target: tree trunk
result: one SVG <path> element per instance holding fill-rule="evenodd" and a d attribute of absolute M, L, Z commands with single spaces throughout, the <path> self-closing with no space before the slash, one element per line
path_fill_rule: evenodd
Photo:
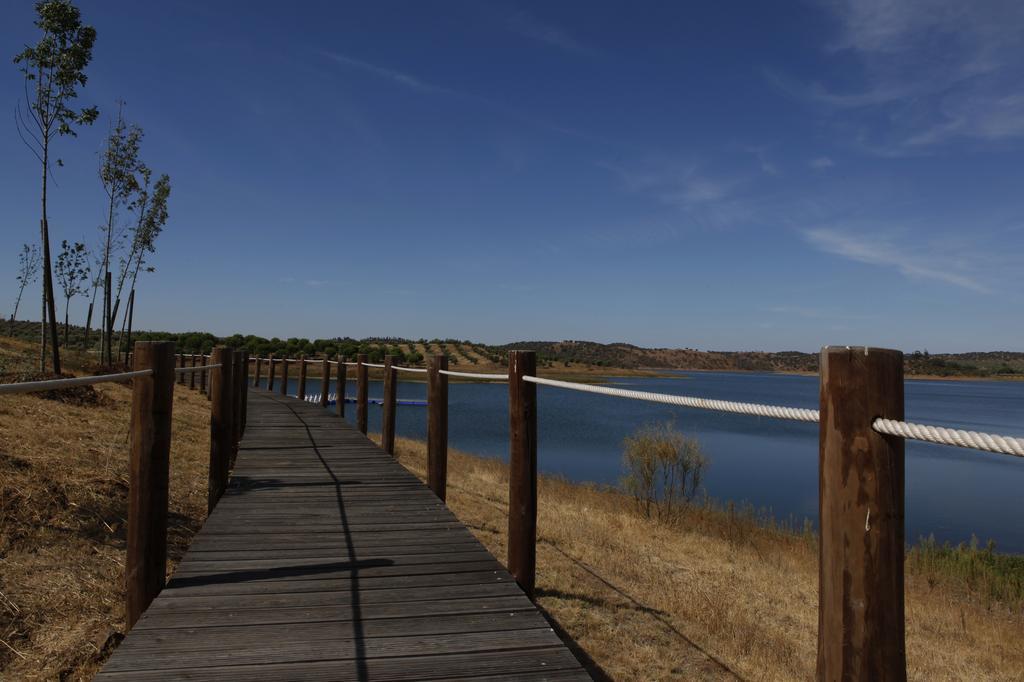
<path fill-rule="evenodd" d="M 134 306 L 134 287 L 131 291 L 128 303 L 127 317 L 127 333 L 126 356 L 130 352 L 131 346 L 132 326 Z"/>
<path fill-rule="evenodd" d="M 50 322 L 50 341 L 52 345 L 53 369 L 55 374 L 61 374 L 60 350 L 58 346 L 58 336 L 53 289 L 50 248 L 47 217 L 47 184 L 48 162 L 48 144 L 49 138 L 44 136 L 43 153 L 42 184 L 42 193 L 41 197 L 42 217 L 40 222 L 44 279 L 43 294 L 44 308 Z M 44 343 L 42 345 L 43 359 L 41 370 L 45 372 L 45 336 L 46 318 L 43 322 Z"/>
<path fill-rule="evenodd" d="M 104 328 L 103 361 L 106 366 L 112 365 L 112 341 L 111 336 L 112 326 L 109 319 L 111 292 L 111 274 L 108 269 L 105 274 L 104 311 L 104 317 L 103 324 Z"/>
<path fill-rule="evenodd" d="M 45 372 L 46 368 L 46 352 L 47 348 L 46 333 L 46 304 L 45 287 L 42 294 L 41 303 L 40 343 L 40 372 Z"/>
<path fill-rule="evenodd" d="M 94 304 L 95 300 L 95 294 L 94 296 L 94 300 L 90 302 L 87 315 L 87 319 L 85 329 L 85 334 L 83 344 L 83 350 L 88 350 L 89 340 L 91 321 L 93 313 Z"/>
<path fill-rule="evenodd" d="M 64 334 L 64 348 L 68 350 L 69 344 L 69 318 L 70 296 L 66 301 L 65 315 Z"/>

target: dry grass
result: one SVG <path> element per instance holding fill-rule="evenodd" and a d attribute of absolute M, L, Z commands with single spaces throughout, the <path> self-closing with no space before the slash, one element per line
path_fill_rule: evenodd
<path fill-rule="evenodd" d="M 616 680 L 709 679 L 794 680 L 814 678 L 817 624 L 817 555 L 813 537 L 760 527 L 752 518 L 697 507 L 676 525 L 659 524 L 638 514 L 631 500 L 618 493 L 544 477 L 539 484 L 538 603 L 607 674 Z M 908 677 L 919 680 L 1024 680 L 1024 616 L 1019 603 L 1008 605 L 985 599 L 967 589 L 910 573 L 907 589 Z M 504 559 L 507 516 L 507 468 L 499 461 L 450 452 L 448 504 L 498 558 Z M 425 477 L 425 446 L 421 442 L 398 439 L 397 450 L 402 462 L 420 477 Z"/>
<path fill-rule="evenodd" d="M 126 385 L 101 384 L 96 387 L 102 398 L 99 405 L 67 405 L 29 395 L 0 397 L 0 679 L 90 679 L 124 631 L 123 587 L 128 473 L 127 469 L 128 419 L 131 391 Z M 175 392 L 170 490 L 170 556 L 174 565 L 205 517 L 209 430 L 209 404 L 201 394 L 179 387 Z M 3 351 L 11 355 L 11 344 L 5 341 Z"/>

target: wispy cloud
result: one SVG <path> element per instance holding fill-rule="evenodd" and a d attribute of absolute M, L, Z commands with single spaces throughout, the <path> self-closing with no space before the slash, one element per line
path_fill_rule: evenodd
<path fill-rule="evenodd" d="M 321 288 L 329 284 L 330 282 L 326 280 L 308 279 L 303 281 L 305 285 L 311 288 Z"/>
<path fill-rule="evenodd" d="M 811 168 L 818 170 L 822 170 L 834 167 L 835 164 L 831 158 L 822 156 L 815 158 L 809 161 L 808 164 Z"/>
<path fill-rule="evenodd" d="M 584 55 L 594 55 L 596 51 L 582 43 L 566 31 L 557 27 L 542 21 L 524 11 L 520 11 L 511 16 L 508 22 L 509 29 L 520 35 L 567 52 Z"/>
<path fill-rule="evenodd" d="M 430 83 L 410 74 L 393 69 L 380 66 L 330 51 L 322 51 L 323 56 L 343 66 L 361 71 L 393 82 L 404 87 L 421 92 L 429 93 L 460 94 L 455 91 Z"/>
<path fill-rule="evenodd" d="M 958 139 L 994 142 L 1024 138 L 1024 98 L 1016 94 L 1024 74 L 1024 4 L 1016 0 L 994 0 L 982 2 L 955 2 L 951 0 L 821 0 L 819 4 L 832 18 L 839 31 L 823 46 L 827 54 L 848 60 L 851 56 L 859 62 L 859 87 L 841 87 L 828 83 L 800 83 L 784 75 L 771 73 L 767 76 L 783 89 L 829 108 L 837 120 L 855 120 L 867 130 L 859 139 L 865 151 L 883 151 L 887 156 L 919 153 L 931 147 Z M 860 109 L 878 110 L 880 116 L 862 117 Z"/>
<path fill-rule="evenodd" d="M 946 253 L 931 253 L 923 249 L 919 243 L 909 244 L 899 244 L 887 236 L 876 234 L 858 234 L 831 228 L 818 228 L 803 231 L 803 235 L 810 244 L 821 251 L 858 262 L 883 267 L 893 268 L 908 278 L 935 280 L 980 293 L 993 293 L 990 289 L 979 281 L 973 269 L 965 269 L 963 259 L 957 259 Z"/>

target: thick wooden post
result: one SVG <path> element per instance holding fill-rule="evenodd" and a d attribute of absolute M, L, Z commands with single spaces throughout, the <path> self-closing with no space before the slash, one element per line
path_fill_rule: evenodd
<path fill-rule="evenodd" d="M 273 391 L 275 382 L 275 370 L 276 360 L 274 354 L 270 354 L 269 358 L 268 377 L 268 382 L 267 391 Z"/>
<path fill-rule="evenodd" d="M 357 358 L 357 427 L 364 435 L 368 429 L 368 369 L 365 364 L 368 356 L 364 353 L 358 353 Z"/>
<path fill-rule="evenodd" d="M 904 442 L 901 438 L 879 434 L 871 426 L 878 416 L 901 421 L 904 417 L 903 355 L 900 351 L 872 348 L 826 347 L 821 352 L 820 385 L 819 517 L 820 521 L 819 566 L 819 614 L 817 676 L 819 680 L 900 681 L 906 680 L 904 584 Z"/>
<path fill-rule="evenodd" d="M 178 354 L 179 366 L 181 368 L 186 368 L 186 357 L 184 353 L 180 353 L 182 354 Z M 180 372 L 177 376 L 177 383 L 184 385 L 186 382 L 185 374 Z"/>
<path fill-rule="evenodd" d="M 241 375 L 239 379 L 240 411 L 240 421 L 239 438 L 244 435 L 247 419 L 247 400 L 249 384 L 249 351 L 244 349 L 240 352 L 240 356 Z"/>
<path fill-rule="evenodd" d="M 286 396 L 287 394 L 289 364 L 289 359 L 285 358 L 281 358 L 281 381 L 279 391 L 282 396 Z"/>
<path fill-rule="evenodd" d="M 306 393 L 307 363 L 305 354 L 300 354 L 298 361 L 299 365 L 299 374 L 297 390 L 297 396 L 299 400 L 305 400 Z"/>
<path fill-rule="evenodd" d="M 326 354 L 325 353 L 322 361 L 321 378 L 321 390 L 320 401 L 321 407 L 326 409 L 328 402 L 328 395 L 329 391 L 331 370 L 330 369 L 330 364 Z"/>
<path fill-rule="evenodd" d="M 233 349 L 229 347 L 218 347 L 213 350 L 210 360 L 212 364 L 221 366 L 211 370 L 211 423 L 210 456 L 208 483 L 208 511 L 210 513 L 226 487 L 233 445 L 233 399 Z"/>
<path fill-rule="evenodd" d="M 428 486 L 443 502 L 446 498 L 447 454 L 448 440 L 448 376 L 439 372 L 448 368 L 447 355 L 435 355 L 429 360 L 428 371 L 428 421 L 427 428 L 428 460 L 427 464 Z"/>
<path fill-rule="evenodd" d="M 189 375 L 189 386 L 190 390 L 196 390 L 196 377 L 197 371 L 192 371 Z M 193 353 L 191 356 L 191 366 L 193 370 L 198 366 L 197 359 L 197 355 Z"/>
<path fill-rule="evenodd" d="M 397 402 L 397 372 L 394 368 L 395 356 L 386 354 L 384 362 L 384 392 L 382 404 L 382 416 L 381 447 L 389 454 L 394 454 Z"/>
<path fill-rule="evenodd" d="M 261 376 L 262 359 L 257 355 L 255 358 L 255 362 L 254 377 L 253 381 L 252 386 L 258 388 Z"/>
<path fill-rule="evenodd" d="M 508 569 L 527 596 L 533 599 L 535 584 L 536 556 L 537 473 L 537 436 L 536 385 L 523 380 L 523 376 L 536 376 L 536 357 L 534 351 L 511 351 L 509 357 L 510 464 L 509 512 L 508 537 Z"/>
<path fill-rule="evenodd" d="M 200 372 L 199 380 L 200 384 L 199 389 L 201 393 L 206 395 L 208 400 L 210 396 L 207 389 L 207 376 L 208 370 L 202 369 Z M 208 358 L 209 357 L 201 353 L 199 356 L 202 367 L 209 364 Z"/>
<path fill-rule="evenodd" d="M 234 350 L 232 357 L 233 368 L 232 401 L 232 449 L 229 467 L 233 468 L 241 435 L 242 423 L 242 388 L 245 382 L 245 369 L 242 363 L 242 350 Z"/>
<path fill-rule="evenodd" d="M 337 357 L 338 363 L 338 368 L 336 388 L 336 394 L 337 398 L 336 405 L 336 410 L 339 417 L 345 417 L 345 395 L 347 388 L 347 368 L 344 356 L 339 353 Z"/>
<path fill-rule="evenodd" d="M 126 625 L 130 630 L 166 583 L 169 461 L 175 367 L 174 342 L 138 342 L 135 347 L 134 370 L 151 370 L 153 374 L 134 378 L 131 412 L 126 570 Z"/>

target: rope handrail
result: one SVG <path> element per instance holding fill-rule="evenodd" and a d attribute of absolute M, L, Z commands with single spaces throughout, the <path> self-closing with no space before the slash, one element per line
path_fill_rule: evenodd
<path fill-rule="evenodd" d="M 136 377 L 146 376 L 152 374 L 152 369 L 145 369 L 114 374 L 84 377 L 80 377 L 4 384 L 0 384 L 0 395 L 30 393 L 65 388 L 75 386 L 92 385 L 102 383 L 121 383 Z"/>
<path fill-rule="evenodd" d="M 439 370 L 440 373 L 444 375 L 483 380 L 502 381 L 508 381 L 510 375 L 506 374 L 494 374 L 470 373 L 446 370 Z"/>
<path fill-rule="evenodd" d="M 820 414 L 818 410 L 752 403 L 746 403 L 614 388 L 569 382 L 524 375 L 523 380 L 531 383 L 573 390 L 686 407 L 814 423 L 820 422 Z M 910 422 L 878 418 L 872 424 L 872 428 L 879 433 L 920 441 L 1024 457 L 1024 438 L 1019 438 Z"/>
<path fill-rule="evenodd" d="M 387 366 L 383 364 L 365 363 L 364 361 L 363 366 L 374 368 L 384 368 Z"/>
<path fill-rule="evenodd" d="M 996 453 L 1024 457 L 1024 438 L 1019 438 L 924 424 L 877 418 L 872 424 L 873 429 L 879 433 L 927 442 L 981 450 Z"/>
<path fill-rule="evenodd" d="M 175 368 L 175 374 L 187 374 L 212 369 L 217 369 L 222 367 L 221 363 L 191 367 L 181 367 Z"/>
<path fill-rule="evenodd" d="M 403 366 L 393 366 L 393 369 L 397 371 L 401 371 L 417 373 L 426 373 L 429 371 L 424 368 L 419 368 Z"/>
<path fill-rule="evenodd" d="M 347 361 L 343 363 L 347 366 L 358 366 L 359 363 L 357 362 L 351 362 Z"/>
<path fill-rule="evenodd" d="M 819 411 L 812 409 L 738 402 L 623 389 L 549 379 L 533 376 L 524 376 L 523 380 L 532 383 L 567 389 L 639 400 L 695 408 L 807 422 L 819 422 Z"/>

